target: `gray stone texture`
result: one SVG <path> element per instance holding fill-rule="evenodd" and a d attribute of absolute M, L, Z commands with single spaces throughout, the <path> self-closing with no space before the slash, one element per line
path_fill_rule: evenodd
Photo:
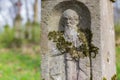
<path fill-rule="evenodd" d="M 108 0 L 42 0 L 42 11 L 41 34 L 41 42 L 40 46 L 41 48 L 41 52 L 42 56 L 41 57 L 42 62 L 41 60 L 42 79 L 45 80 L 77 80 L 76 74 L 78 70 L 76 70 L 76 63 L 74 62 L 68 61 L 67 65 L 66 64 L 65 55 L 55 56 L 53 55 L 61 53 L 56 49 L 56 48 L 54 43 L 48 40 L 48 34 L 50 31 L 62 29 L 61 17 L 64 10 L 65 11 L 67 9 L 72 9 L 76 11 L 78 13 L 80 21 L 79 27 L 82 29 L 89 29 L 91 30 L 93 35 L 92 42 L 93 44 L 99 48 L 99 51 L 95 58 L 88 57 L 80 59 L 80 68 L 83 69 L 79 71 L 79 76 L 78 80 L 102 80 L 104 76 L 107 80 L 111 80 L 111 78 L 115 73 L 116 75 L 115 56 L 115 48 L 114 35 L 113 16 L 113 7 L 112 2 L 111 2 Z M 69 70 L 70 71 L 66 73 L 66 67 L 68 67 Z"/>

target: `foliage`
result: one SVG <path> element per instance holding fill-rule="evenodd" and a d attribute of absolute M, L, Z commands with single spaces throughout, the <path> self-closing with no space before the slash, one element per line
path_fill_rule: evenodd
<path fill-rule="evenodd" d="M 120 24 L 116 24 L 115 27 L 115 28 L 116 40 L 120 38 Z"/>
<path fill-rule="evenodd" d="M 117 69 L 117 80 L 120 80 L 120 46 L 119 46 L 117 47 L 116 48 L 116 54 L 117 52 L 116 57 Z"/>
<path fill-rule="evenodd" d="M 40 40 L 40 32 L 41 32 L 40 28 L 40 24 L 36 23 L 33 23 L 32 26 L 33 26 L 32 31 L 32 42 L 37 43 L 39 44 Z"/>
<path fill-rule="evenodd" d="M 7 24 L 4 28 L 5 31 L 4 32 L 0 34 L 0 43 L 1 45 L 0 46 L 3 47 L 9 47 L 13 44 L 14 38 L 14 30 L 9 28 L 9 26 Z"/>
<path fill-rule="evenodd" d="M 27 55 L 29 54 L 23 54 L 19 51 L 13 50 L 3 50 L 5 51 L 0 50 L 0 54 L 1 52 L 0 57 L 0 80 L 40 80 L 40 59 L 39 54 L 35 54 L 29 55 L 31 54 Z"/>
<path fill-rule="evenodd" d="M 26 29 L 24 34 L 27 35 L 32 35 L 32 39 L 29 39 L 25 38 L 26 43 L 27 42 L 31 42 L 34 43 L 39 44 L 40 40 L 40 31 L 41 33 L 40 28 L 40 24 L 38 23 L 33 22 L 33 23 L 28 22 L 26 25 Z M 27 26 L 32 26 L 30 28 L 32 29 L 30 33 L 27 32 L 27 30 L 29 27 Z"/>
<path fill-rule="evenodd" d="M 7 47 L 8 48 L 16 46 L 16 47 L 20 47 L 23 43 L 23 42 L 28 43 L 32 43 L 39 44 L 40 40 L 40 24 L 36 23 L 32 23 L 34 24 L 31 24 L 32 28 L 31 35 L 32 33 L 32 39 L 31 40 L 27 39 L 21 39 L 23 38 L 16 39 L 15 36 L 15 31 L 12 27 L 11 29 L 7 24 L 4 28 L 4 32 L 0 33 L 0 45 L 1 43 L 0 47 Z M 25 33 L 24 34 L 25 36 Z"/>
<path fill-rule="evenodd" d="M 116 48 L 116 58 L 117 70 L 117 80 L 120 80 L 120 46 L 119 44 Z M 116 24 L 115 27 L 116 40 L 116 41 L 120 39 L 120 24 Z"/>
<path fill-rule="evenodd" d="M 0 47 L 4 47 L 9 48 L 14 46 L 19 47 L 22 45 L 22 39 L 16 39 L 15 36 L 15 31 L 12 27 L 11 29 L 7 24 L 5 27 L 4 25 L 4 33 L 3 31 L 0 35 L 0 45 L 1 43 Z"/>

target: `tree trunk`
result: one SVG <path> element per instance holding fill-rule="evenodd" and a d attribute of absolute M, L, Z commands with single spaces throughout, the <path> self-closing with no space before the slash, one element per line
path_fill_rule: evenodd
<path fill-rule="evenodd" d="M 38 22 L 38 0 L 35 0 L 34 9 L 34 22 Z"/>

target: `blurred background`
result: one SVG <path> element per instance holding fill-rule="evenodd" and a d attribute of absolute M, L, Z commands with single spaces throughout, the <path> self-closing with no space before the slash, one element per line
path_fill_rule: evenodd
<path fill-rule="evenodd" d="M 41 0 L 0 0 L 0 80 L 41 80 L 40 75 L 40 44 L 39 46 L 40 38 L 40 32 L 41 10 Z M 114 4 L 114 18 L 115 28 L 116 38 L 115 36 L 116 44 L 116 57 L 117 71 L 117 75 L 118 79 L 116 80 L 120 80 L 120 0 L 117 0 Z"/>
<path fill-rule="evenodd" d="M 117 0 L 114 4 L 114 18 L 115 30 L 116 38 L 115 36 L 116 44 L 116 57 L 117 71 L 117 80 L 120 80 L 120 0 Z"/>
<path fill-rule="evenodd" d="M 40 80 L 40 44 L 39 46 L 40 40 L 40 20 L 41 14 L 40 16 L 41 10 L 41 0 L 0 0 L 0 80 Z"/>

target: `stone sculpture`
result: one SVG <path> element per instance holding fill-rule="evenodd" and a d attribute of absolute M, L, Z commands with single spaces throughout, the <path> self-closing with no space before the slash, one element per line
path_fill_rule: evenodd
<path fill-rule="evenodd" d="M 43 0 L 42 3 L 42 7 L 41 38 L 41 67 L 42 79 L 45 80 L 101 80 L 106 79 L 108 80 L 115 79 L 116 75 L 115 60 L 114 31 L 113 24 L 113 11 L 112 2 L 109 1 L 115 1 L 113 0 Z M 74 18 L 71 18 L 71 14 L 72 16 Z"/>
<path fill-rule="evenodd" d="M 81 32 L 79 28 L 78 30 L 79 17 L 77 13 L 73 10 L 72 9 L 68 9 L 63 12 L 64 24 L 65 29 L 64 32 L 64 36 L 65 40 L 72 43 L 71 49 L 70 49 L 69 53 L 71 54 L 72 58 L 77 59 L 75 58 L 80 58 L 83 53 L 81 52 L 83 52 L 81 48 L 81 47 L 85 46 L 84 49 L 85 50 L 86 48 L 86 53 L 84 53 L 88 55 L 87 50 L 88 52 L 88 46 L 86 38 L 84 34 L 84 33 Z"/>
<path fill-rule="evenodd" d="M 56 46 L 59 51 L 63 54 L 64 53 L 68 53 L 70 54 L 72 59 L 77 60 L 79 60 L 79 58 L 84 56 L 84 57 L 89 55 L 89 50 L 88 43 L 86 37 L 82 31 L 81 32 L 79 28 L 78 30 L 79 17 L 77 13 L 73 10 L 72 9 L 68 9 L 64 11 L 62 16 L 63 18 L 64 27 L 64 31 L 54 31 L 49 33 L 49 35 L 48 35 L 50 40 L 53 39 L 53 42 L 56 42 Z"/>

